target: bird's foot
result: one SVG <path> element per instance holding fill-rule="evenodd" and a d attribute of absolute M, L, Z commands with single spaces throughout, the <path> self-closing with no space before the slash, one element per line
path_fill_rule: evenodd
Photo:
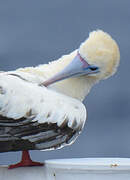
<path fill-rule="evenodd" d="M 8 169 L 11 169 L 21 167 L 25 167 L 38 166 L 42 166 L 45 164 L 43 163 L 31 161 L 25 162 L 27 161 L 23 162 L 22 161 L 16 164 L 9 165 Z"/>
<path fill-rule="evenodd" d="M 26 151 L 22 151 L 22 158 L 20 162 L 16 164 L 10 165 L 9 165 L 8 169 L 11 169 L 21 167 L 37 166 L 43 166 L 44 164 L 45 163 L 36 162 L 31 160 L 29 152 L 25 150 Z"/>

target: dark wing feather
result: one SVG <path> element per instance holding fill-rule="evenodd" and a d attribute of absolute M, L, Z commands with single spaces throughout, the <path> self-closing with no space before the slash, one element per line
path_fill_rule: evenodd
<path fill-rule="evenodd" d="M 62 144 L 69 144 L 69 143 L 71 139 L 76 133 L 76 131 L 71 128 L 67 126 L 67 122 L 65 123 L 60 127 L 58 127 L 56 123 L 46 123 L 40 124 L 37 122 L 32 122 L 32 121 L 31 117 L 30 119 L 23 118 L 16 120 L 2 116 L 0 116 L 0 152 L 14 151 L 25 150 L 30 150 L 43 149 L 41 150 L 60 148 Z"/>

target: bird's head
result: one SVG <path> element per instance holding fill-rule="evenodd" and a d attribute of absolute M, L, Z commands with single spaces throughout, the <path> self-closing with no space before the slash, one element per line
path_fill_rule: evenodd
<path fill-rule="evenodd" d="M 46 82 L 45 81 L 45 85 L 48 85 L 60 80 L 62 80 L 71 77 L 80 76 L 84 76 L 92 78 L 97 78 L 95 79 L 101 80 L 109 77 L 115 73 L 119 64 L 120 56 L 120 54 L 118 46 L 116 42 L 112 38 L 110 35 L 100 30 L 98 30 L 90 33 L 88 39 L 80 45 L 79 49 L 77 50 L 77 54 L 67 66 L 61 71 L 51 78 Z"/>
<path fill-rule="evenodd" d="M 110 35 L 100 30 L 96 30 L 98 31 L 94 31 L 89 34 L 89 38 L 84 42 L 80 45 L 79 52 L 80 56 L 89 64 L 88 68 L 90 72 L 89 76 L 95 76 L 95 77 L 100 79 L 104 79 L 109 77 L 115 73 L 119 64 L 120 58 L 120 54 L 118 46 L 116 42 L 112 38 Z"/>

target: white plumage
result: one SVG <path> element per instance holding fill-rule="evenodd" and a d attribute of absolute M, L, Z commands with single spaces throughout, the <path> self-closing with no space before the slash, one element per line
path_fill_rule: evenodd
<path fill-rule="evenodd" d="M 68 126 L 71 128 L 79 128 L 76 126 L 80 126 L 82 127 L 85 121 L 86 117 L 86 111 L 84 106 L 79 100 L 69 97 L 65 95 L 51 90 L 46 87 L 41 87 L 34 83 L 29 83 L 13 75 L 9 75 L 1 74 L 0 79 L 1 90 L 0 99 L 0 114 L 7 117 L 12 118 L 17 121 L 17 119 L 19 119 L 23 117 L 27 118 L 28 117 L 28 113 L 31 109 L 32 116 L 34 114 L 36 117 L 32 120 L 34 121 L 38 121 L 38 123 L 57 123 L 58 126 L 61 126 L 65 119 L 68 119 Z M 76 124 L 74 125 L 74 120 Z"/>
<path fill-rule="evenodd" d="M 35 144 L 34 148 L 27 147 L 23 145 L 21 150 L 30 149 L 48 149 L 59 148 L 63 144 L 69 144 L 69 138 L 66 142 L 58 143 L 58 145 L 56 139 L 55 142 L 50 142 L 50 148 L 45 141 L 39 141 L 39 139 L 43 139 L 52 137 L 56 135 L 55 130 L 59 127 L 64 128 L 64 126 L 68 126 L 68 128 L 72 129 L 72 135 L 76 133 L 78 135 L 82 128 L 85 122 L 86 118 L 86 110 L 84 105 L 78 100 L 56 92 L 43 86 L 43 87 L 39 86 L 35 83 L 29 82 L 24 80 L 19 77 L 15 76 L 17 74 L 2 73 L 0 76 L 0 114 L 7 119 L 10 118 L 14 120 L 14 124 L 13 128 L 9 122 L 4 122 L 2 117 L 2 123 L 0 119 L 0 125 L 5 127 L 9 126 L 5 130 L 7 135 L 1 135 L 0 140 L 3 136 L 3 140 L 12 141 L 12 145 L 15 138 L 19 138 L 22 140 L 27 140 L 31 143 Z M 19 129 L 21 125 L 24 125 L 24 121 L 16 122 L 21 119 L 25 119 L 32 120 L 26 126 L 25 128 L 32 125 L 31 123 L 36 123 L 37 121 L 39 127 L 44 124 L 46 125 L 46 129 L 41 134 L 42 130 L 33 133 L 30 128 L 29 133 L 22 134 L 25 129 Z M 16 129 L 17 124 L 18 134 L 12 134 L 12 128 Z M 50 129 L 50 124 L 55 124 L 58 126 Z M 7 151 L 16 150 L 11 147 L 11 149 L 7 149 Z M 64 135 L 67 137 L 67 131 Z M 29 75 L 32 77 L 33 80 L 33 75 Z M 59 132 L 58 135 L 63 133 Z M 8 143 L 5 148 L 6 150 Z M 3 148 L 2 146 L 2 151 L 4 151 Z M 51 129 L 51 134 L 49 133 Z M 53 148 L 51 143 L 53 143 Z M 49 143 L 49 140 L 46 141 Z"/>
<path fill-rule="evenodd" d="M 63 56 L 58 60 L 48 64 L 35 67 L 21 68 L 15 71 L 5 72 L 0 73 L 0 152 L 35 149 L 40 149 L 42 150 L 59 148 L 69 144 L 74 141 L 81 131 L 84 125 L 86 118 L 86 109 L 82 102 L 82 101 L 89 92 L 93 85 L 101 80 L 110 76 L 115 72 L 119 62 L 120 56 L 118 47 L 115 41 L 106 33 L 100 30 L 92 32 L 87 40 L 81 44 L 79 50 L 76 50 L 68 55 Z"/>

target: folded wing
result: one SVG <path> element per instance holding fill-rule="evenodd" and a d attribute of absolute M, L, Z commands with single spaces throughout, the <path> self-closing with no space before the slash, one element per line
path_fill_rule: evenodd
<path fill-rule="evenodd" d="M 43 150 L 59 148 L 63 146 L 67 145 L 74 141 L 81 131 L 85 122 L 86 118 L 86 110 L 84 106 L 80 101 L 53 91 L 45 87 L 41 87 L 34 83 L 27 81 L 27 79 L 12 75 L 2 73 L 0 76 L 0 152 L 12 151 L 38 149 Z"/>

